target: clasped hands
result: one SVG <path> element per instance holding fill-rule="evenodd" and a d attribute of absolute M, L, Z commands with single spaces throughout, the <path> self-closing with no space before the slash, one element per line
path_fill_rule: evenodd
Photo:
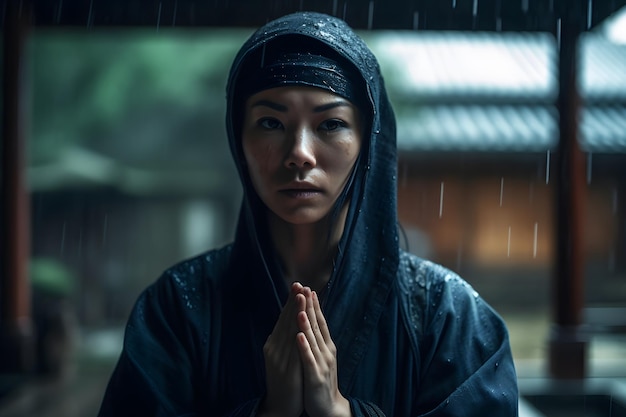
<path fill-rule="evenodd" d="M 297 282 L 292 284 L 288 300 L 284 307 L 272 332 L 263 348 L 265 362 L 267 393 L 260 406 L 260 416 L 299 417 L 304 410 L 309 417 L 351 416 L 349 401 L 340 393 L 337 380 L 336 348 L 331 338 L 327 324 L 321 309 L 317 293 Z"/>

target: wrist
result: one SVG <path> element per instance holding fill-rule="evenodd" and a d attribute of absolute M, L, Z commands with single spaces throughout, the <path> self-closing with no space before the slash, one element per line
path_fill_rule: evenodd
<path fill-rule="evenodd" d="M 333 411 L 332 416 L 337 417 L 352 417 L 351 406 L 350 408 L 350 403 L 345 397 L 341 396 L 336 403 Z"/>

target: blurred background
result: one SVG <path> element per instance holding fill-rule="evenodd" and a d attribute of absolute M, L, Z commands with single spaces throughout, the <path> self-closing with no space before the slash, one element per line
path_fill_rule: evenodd
<path fill-rule="evenodd" d="M 573 2 L 559 9 L 559 1 L 516 1 L 513 9 L 498 1 L 451 1 L 436 14 L 428 2 L 414 2 L 400 23 L 382 2 L 269 2 L 262 17 L 234 1 L 202 7 L 182 1 L 154 2 L 144 14 L 138 2 L 114 3 L 118 9 L 89 1 L 3 3 L 3 117 L 1 310 L 3 327 L 2 351 L 11 353 L 0 361 L 0 416 L 95 416 L 109 375 L 120 352 L 126 320 L 138 294 L 172 264 L 231 241 L 242 195 L 224 131 L 225 80 L 235 52 L 257 25 L 286 12 L 305 8 L 345 17 L 377 55 L 398 120 L 398 198 L 404 247 L 459 272 L 504 318 L 509 328 L 522 394 L 521 415 L 626 416 L 626 10 L 619 1 Z M 577 30 L 561 32 L 572 21 Z M 579 413 L 565 411 L 570 403 Z"/>

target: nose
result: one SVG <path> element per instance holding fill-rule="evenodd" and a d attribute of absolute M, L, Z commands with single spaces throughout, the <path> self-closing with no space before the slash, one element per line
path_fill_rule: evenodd
<path fill-rule="evenodd" d="M 292 169 L 310 169 L 316 166 L 316 162 L 314 144 L 315 139 L 313 133 L 306 129 L 299 129 L 294 131 L 288 143 L 288 149 L 285 161 L 285 167 Z"/>

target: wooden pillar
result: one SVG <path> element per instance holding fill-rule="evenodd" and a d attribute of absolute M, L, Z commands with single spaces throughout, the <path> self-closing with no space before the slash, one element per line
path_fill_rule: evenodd
<path fill-rule="evenodd" d="M 581 30 L 580 25 L 583 15 L 580 9 L 580 1 L 572 1 L 561 22 L 558 71 L 559 77 L 559 92 L 558 101 L 560 137 L 555 169 L 558 174 L 555 181 L 556 215 L 556 233 L 557 255 L 552 290 L 553 326 L 549 342 L 549 371 L 552 377 L 560 379 L 584 379 L 586 372 L 587 341 L 581 326 L 584 300 L 584 211 L 586 202 L 585 159 L 579 145 L 579 126 L 578 119 L 580 103 L 577 82 L 578 60 L 578 40 Z"/>
<path fill-rule="evenodd" d="M 3 99 L 1 184 L 0 265 L 0 373 L 17 373 L 32 370 L 34 363 L 34 335 L 30 313 L 30 287 L 27 267 L 30 255 L 29 198 L 26 188 L 26 149 L 23 125 L 24 111 L 22 88 L 24 73 L 23 63 L 25 34 L 28 24 L 26 2 L 8 1 L 6 7 L 3 40 Z"/>

